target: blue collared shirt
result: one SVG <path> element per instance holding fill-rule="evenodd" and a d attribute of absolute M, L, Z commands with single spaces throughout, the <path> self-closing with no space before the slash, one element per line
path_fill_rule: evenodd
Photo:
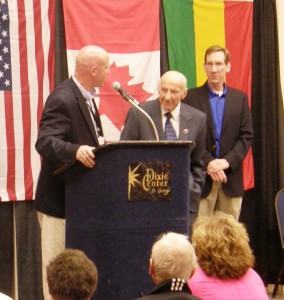
<path fill-rule="evenodd" d="M 216 157 L 219 158 L 220 156 L 220 142 L 222 126 L 224 112 L 225 104 L 225 99 L 227 91 L 226 85 L 224 85 L 224 87 L 223 91 L 221 95 L 219 95 L 212 91 L 208 85 L 207 85 L 209 93 L 209 98 L 212 112 L 213 116 L 214 128 L 215 135 L 216 153 Z"/>

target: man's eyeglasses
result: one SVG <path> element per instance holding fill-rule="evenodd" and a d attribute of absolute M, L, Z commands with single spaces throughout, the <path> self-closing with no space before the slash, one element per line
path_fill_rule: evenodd
<path fill-rule="evenodd" d="M 212 62 L 209 62 L 205 63 L 206 68 L 211 69 L 215 68 L 214 67 L 218 70 L 222 69 L 225 65 L 226 64 L 222 62 L 218 62 L 214 63 Z"/>

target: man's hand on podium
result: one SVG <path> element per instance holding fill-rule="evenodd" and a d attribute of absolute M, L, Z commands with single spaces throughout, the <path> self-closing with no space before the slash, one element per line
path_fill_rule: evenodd
<path fill-rule="evenodd" d="M 87 145 L 84 145 L 80 146 L 76 154 L 76 160 L 80 161 L 85 167 L 89 168 L 93 168 L 95 164 L 95 156 L 93 152 L 93 150 L 96 148 Z"/>

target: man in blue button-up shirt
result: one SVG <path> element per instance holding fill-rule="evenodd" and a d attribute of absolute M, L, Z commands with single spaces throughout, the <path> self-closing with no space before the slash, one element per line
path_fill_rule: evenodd
<path fill-rule="evenodd" d="M 229 72 L 231 67 L 229 50 L 218 46 L 211 46 L 206 50 L 204 58 L 204 69 L 207 76 L 207 80 L 203 86 L 189 90 L 184 102 L 206 113 L 207 115 L 207 126 L 206 151 L 204 159 L 207 173 L 205 185 L 202 192 L 201 200 L 198 215 L 211 215 L 216 209 L 232 215 L 238 220 L 241 209 L 242 197 L 244 193 L 242 162 L 246 155 L 251 145 L 253 137 L 253 130 L 247 95 L 240 91 L 227 86 L 225 83 L 225 75 Z"/>

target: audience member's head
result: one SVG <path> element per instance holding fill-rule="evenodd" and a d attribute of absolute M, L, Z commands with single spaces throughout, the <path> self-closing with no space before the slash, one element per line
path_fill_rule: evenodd
<path fill-rule="evenodd" d="M 13 299 L 6 295 L 0 292 L 0 300 L 13 300 Z"/>
<path fill-rule="evenodd" d="M 93 262 L 80 250 L 66 249 L 52 260 L 47 267 L 47 279 L 50 293 L 54 300 L 86 300 L 91 298 L 97 288 L 98 276 L 97 269 Z"/>
<path fill-rule="evenodd" d="M 193 272 L 195 268 L 196 264 L 196 258 L 194 250 L 191 244 L 188 239 L 186 235 L 170 232 L 160 236 L 154 244 L 153 244 L 149 268 L 149 272 L 155 284 L 159 284 L 164 281 L 169 279 L 178 278 L 188 280 Z"/>
<path fill-rule="evenodd" d="M 234 279 L 242 277 L 250 267 L 253 267 L 255 259 L 249 244 L 249 238 L 246 230 L 243 224 L 238 222 L 230 215 L 220 212 L 216 212 L 213 216 L 207 217 L 201 217 L 194 223 L 193 228 L 192 242 L 200 268 L 204 271 L 207 276 L 212 276 L 224 279 Z"/>

